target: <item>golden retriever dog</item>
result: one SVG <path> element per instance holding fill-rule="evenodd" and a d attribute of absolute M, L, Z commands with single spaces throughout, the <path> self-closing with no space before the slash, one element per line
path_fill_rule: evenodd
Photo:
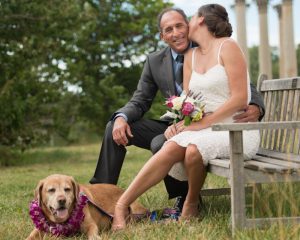
<path fill-rule="evenodd" d="M 116 186 L 111 184 L 103 184 L 83 185 L 76 183 L 73 177 L 64 175 L 55 174 L 47 177 L 39 182 L 35 191 L 35 200 L 32 202 L 30 212 L 32 219 L 36 227 L 27 238 L 27 240 L 42 239 L 47 234 L 58 236 L 62 235 L 69 236 L 65 234 L 61 234 L 64 230 L 66 234 L 71 229 L 60 229 L 62 226 L 71 225 L 72 230 L 78 226 L 77 232 L 86 234 L 89 240 L 96 240 L 100 239 L 99 230 L 109 229 L 111 225 L 111 216 L 113 216 L 115 205 L 123 190 Z M 131 214 L 146 215 L 147 211 L 141 204 L 134 202 L 130 207 Z M 54 228 L 62 232 L 53 232 Z M 86 197 L 89 199 L 85 205 Z M 80 195 L 80 192 L 85 193 Z M 50 231 L 44 231 L 45 229 Z"/>

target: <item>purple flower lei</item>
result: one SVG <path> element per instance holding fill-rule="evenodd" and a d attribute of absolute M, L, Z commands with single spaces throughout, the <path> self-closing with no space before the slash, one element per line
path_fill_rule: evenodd
<path fill-rule="evenodd" d="M 63 236 L 67 237 L 71 236 L 75 234 L 79 231 L 81 222 L 83 221 L 85 216 L 83 212 L 83 209 L 86 204 L 88 200 L 87 196 L 85 194 L 81 193 L 80 192 L 79 197 L 79 198 L 75 207 L 69 218 L 66 222 L 62 223 L 53 223 L 48 221 L 43 213 L 41 208 L 37 200 L 33 200 L 30 205 L 30 209 L 29 213 L 32 220 L 37 229 L 38 229 L 45 232 L 57 237 L 59 236 Z"/>

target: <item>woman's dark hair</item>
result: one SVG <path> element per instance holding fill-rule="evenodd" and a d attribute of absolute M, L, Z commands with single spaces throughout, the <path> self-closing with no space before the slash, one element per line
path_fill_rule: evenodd
<path fill-rule="evenodd" d="M 232 34 L 232 27 L 230 23 L 228 18 L 228 14 L 225 8 L 222 6 L 218 4 L 209 4 L 201 6 L 198 10 L 198 15 L 199 17 L 203 16 L 208 29 L 214 36 L 218 38 L 223 37 L 230 37 Z"/>
<path fill-rule="evenodd" d="M 186 15 L 182 9 L 173 7 L 169 7 L 171 8 L 166 8 L 161 11 L 157 17 L 157 23 L 158 29 L 161 33 L 162 30 L 161 27 L 160 23 L 161 25 L 161 20 L 164 14 L 171 11 L 175 11 L 179 13 L 184 19 L 187 24 L 189 23 L 188 19 Z"/>

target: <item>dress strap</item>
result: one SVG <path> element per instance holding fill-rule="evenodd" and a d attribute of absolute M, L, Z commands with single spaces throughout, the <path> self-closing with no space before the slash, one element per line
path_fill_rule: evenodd
<path fill-rule="evenodd" d="M 229 41 L 234 41 L 230 38 L 229 38 L 225 39 L 225 40 L 221 42 L 219 49 L 217 58 L 218 62 L 219 65 L 220 63 L 220 55 L 221 49 L 224 43 L 224 42 Z"/>
<path fill-rule="evenodd" d="M 194 49 L 193 47 L 192 58 L 192 70 L 194 70 L 194 64 L 195 54 L 195 50 L 199 47 L 195 47 Z"/>

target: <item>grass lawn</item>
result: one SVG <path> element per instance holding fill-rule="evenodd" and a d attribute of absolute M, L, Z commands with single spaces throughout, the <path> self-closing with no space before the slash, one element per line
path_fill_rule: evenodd
<path fill-rule="evenodd" d="M 33 192 L 39 180 L 51 174 L 56 173 L 71 175 L 80 183 L 87 183 L 93 174 L 100 149 L 98 144 L 78 146 L 34 149 L 26 152 L 19 166 L 0 167 L 0 240 L 16 240 L 25 239 L 34 227 L 28 213 L 28 206 L 33 197 Z M 201 212 L 201 219 L 192 221 L 188 223 L 166 223 L 146 221 L 130 225 L 127 230 L 120 233 L 105 232 L 101 234 L 103 239 L 176 239 L 231 239 L 230 214 L 230 198 L 226 195 L 216 197 L 207 197 L 203 198 L 205 207 Z M 271 185 L 264 185 L 260 195 L 255 197 L 250 193 L 247 197 L 247 216 L 255 215 L 260 217 L 282 215 L 299 215 L 300 197 L 300 188 L 299 184 L 287 185 L 280 184 L 275 186 Z M 277 224 L 261 229 L 244 230 L 238 233 L 235 239 L 283 239 L 300 239 L 300 225 L 288 225 Z M 121 187 L 126 188 L 143 164 L 150 157 L 150 152 L 129 146 L 126 158 L 119 181 Z M 163 183 L 162 182 L 140 197 L 139 201 L 151 210 L 159 209 L 172 206 L 174 200 L 168 200 Z M 226 181 L 216 176 L 208 175 L 205 187 L 214 187 L 227 186 Z M 75 239 L 86 239 L 85 235 L 72 238 Z"/>

